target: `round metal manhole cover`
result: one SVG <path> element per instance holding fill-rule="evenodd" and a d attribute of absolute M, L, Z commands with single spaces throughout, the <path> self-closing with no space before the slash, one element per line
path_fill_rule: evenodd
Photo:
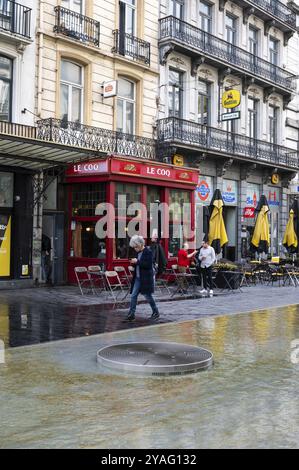
<path fill-rule="evenodd" d="M 166 342 L 136 342 L 113 345 L 104 347 L 97 352 L 97 359 L 98 363 L 106 367 L 126 373 L 131 373 L 156 376 L 169 375 L 178 375 L 192 373 L 210 367 L 213 363 L 213 354 L 208 350 L 195 346 L 188 345 L 180 343 Z"/>

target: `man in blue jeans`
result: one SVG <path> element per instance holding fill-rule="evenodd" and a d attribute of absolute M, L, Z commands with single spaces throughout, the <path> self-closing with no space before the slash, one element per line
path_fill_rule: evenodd
<path fill-rule="evenodd" d="M 145 242 L 142 236 L 134 235 L 130 241 L 130 245 L 137 253 L 137 258 L 131 259 L 131 263 L 135 265 L 135 269 L 132 281 L 131 290 L 131 299 L 130 308 L 127 319 L 131 321 L 135 319 L 135 314 L 139 292 L 143 295 L 149 303 L 152 309 L 152 314 L 151 318 L 155 319 L 159 318 L 159 312 L 152 294 L 154 293 L 154 275 L 153 256 L 151 250 L 145 246 Z"/>

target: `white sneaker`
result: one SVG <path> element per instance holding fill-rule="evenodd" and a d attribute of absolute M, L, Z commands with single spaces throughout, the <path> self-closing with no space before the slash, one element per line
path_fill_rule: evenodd
<path fill-rule="evenodd" d="M 200 294 L 207 294 L 207 290 L 206 289 L 202 289 L 200 292 Z"/>
<path fill-rule="evenodd" d="M 211 288 L 209 291 L 209 295 L 213 295 L 213 290 Z"/>

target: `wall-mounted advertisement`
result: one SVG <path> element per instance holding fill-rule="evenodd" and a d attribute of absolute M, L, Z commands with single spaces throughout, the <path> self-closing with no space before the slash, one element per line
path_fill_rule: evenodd
<path fill-rule="evenodd" d="M 195 203 L 198 204 L 210 204 L 213 194 L 213 178 L 208 176 L 199 176 L 198 184 L 195 191 Z"/>
<path fill-rule="evenodd" d="M 225 179 L 223 179 L 223 190 L 222 194 L 223 200 L 225 205 L 237 205 L 238 201 L 238 198 L 237 181 Z"/>
<path fill-rule="evenodd" d="M 5 277 L 10 276 L 10 264 L 11 242 L 11 215 L 0 215 L 0 277 Z"/>

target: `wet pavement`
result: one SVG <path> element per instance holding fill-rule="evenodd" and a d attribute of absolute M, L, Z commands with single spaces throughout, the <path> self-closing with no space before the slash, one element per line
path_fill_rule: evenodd
<path fill-rule="evenodd" d="M 210 298 L 193 299 L 176 301 L 169 301 L 163 296 L 158 303 L 161 314 L 159 321 L 150 320 L 151 310 L 147 304 L 139 304 L 137 309 L 136 320 L 130 323 L 125 320 L 129 303 L 115 305 L 95 296 L 81 296 L 76 288 L 70 287 L 23 289 L 4 291 L 0 291 L 0 339 L 4 340 L 6 347 L 14 347 L 51 341 L 110 332 L 168 322 L 177 322 L 195 319 L 205 316 L 228 314 L 233 314 L 276 306 L 299 303 L 299 288 L 289 287 L 254 286 L 243 288 L 243 292 L 228 293 Z"/>
<path fill-rule="evenodd" d="M 160 325 L 18 348 L 9 348 L 6 352 L 6 363 L 0 366 L 0 448 L 96 448 L 100 449 L 127 448 L 299 448 L 299 406 L 298 401 L 299 365 L 291 361 L 292 341 L 299 337 L 299 306 L 290 306 L 243 314 L 216 316 L 206 316 L 196 320 Z M 111 373 L 96 363 L 96 350 L 109 344 L 117 344 L 124 341 L 174 341 L 202 347 L 214 352 L 215 365 L 209 370 L 186 376 L 162 378 L 145 378 Z M 177 308 L 186 301 L 171 304 Z"/>

